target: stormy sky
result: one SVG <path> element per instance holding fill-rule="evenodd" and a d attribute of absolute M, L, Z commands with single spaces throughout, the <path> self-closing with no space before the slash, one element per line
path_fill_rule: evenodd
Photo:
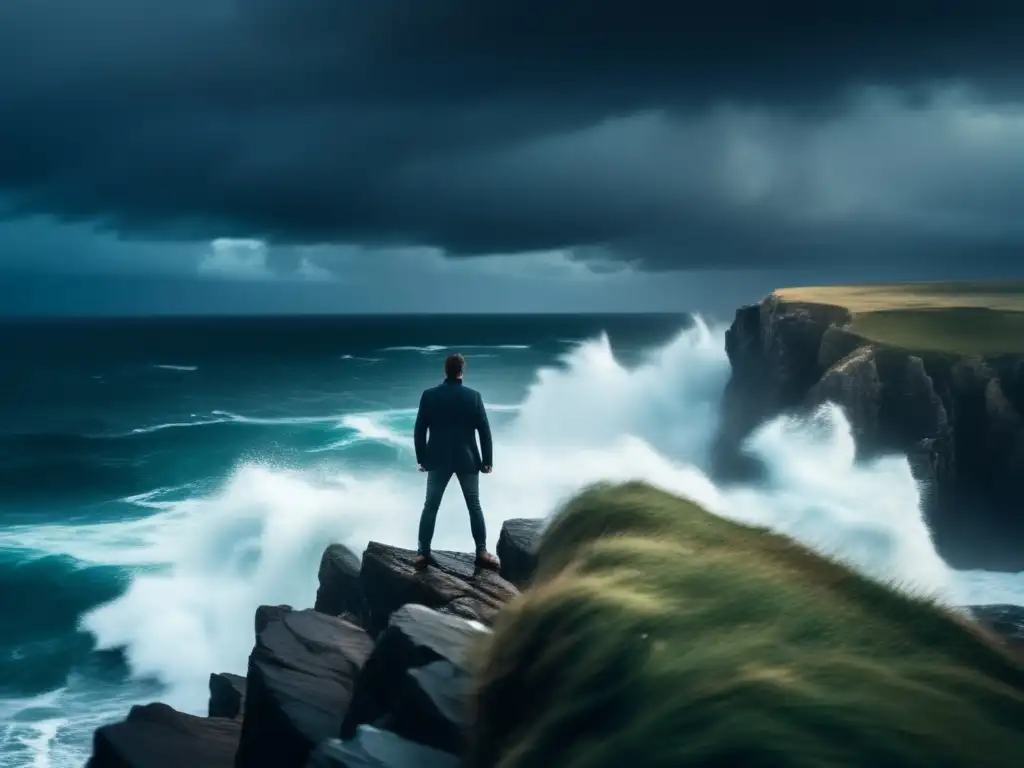
<path fill-rule="evenodd" d="M 1024 267 L 1024 5 L 1013 0 L 689 2 L 660 0 L 6 0 L 0 4 L 0 312 L 519 311 L 726 309 L 779 285 L 859 280 L 1023 277 Z"/>

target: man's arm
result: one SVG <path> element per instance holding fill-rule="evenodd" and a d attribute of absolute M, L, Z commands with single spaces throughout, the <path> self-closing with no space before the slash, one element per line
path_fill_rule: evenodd
<path fill-rule="evenodd" d="M 427 402 L 427 393 L 425 390 L 421 396 L 414 428 L 414 441 L 416 460 L 418 465 L 423 466 L 425 458 L 426 446 L 429 423 L 429 408 Z"/>
<path fill-rule="evenodd" d="M 478 394 L 477 415 L 477 430 L 480 436 L 480 443 L 483 467 L 488 468 L 493 467 L 493 447 L 492 436 L 486 411 L 483 401 L 482 396 Z"/>

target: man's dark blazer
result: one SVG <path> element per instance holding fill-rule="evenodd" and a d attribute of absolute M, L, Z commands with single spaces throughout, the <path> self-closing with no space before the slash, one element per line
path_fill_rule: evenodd
<path fill-rule="evenodd" d="M 463 385 L 461 380 L 446 379 L 442 384 L 424 391 L 421 397 L 414 430 L 416 462 L 427 470 L 454 473 L 471 473 L 493 465 L 493 446 L 489 423 L 481 395 L 475 390 Z M 476 441 L 475 432 L 480 434 L 480 450 Z"/>

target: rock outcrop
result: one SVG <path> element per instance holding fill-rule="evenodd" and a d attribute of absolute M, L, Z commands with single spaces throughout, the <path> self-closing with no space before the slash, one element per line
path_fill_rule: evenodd
<path fill-rule="evenodd" d="M 420 605 L 406 605 L 392 615 L 388 627 L 380 636 L 358 680 L 354 696 L 340 733 L 343 738 L 353 738 L 359 725 L 377 723 L 386 718 L 392 731 L 409 739 L 453 753 L 460 753 L 464 745 L 465 715 L 462 700 L 470 680 L 469 658 L 474 644 L 489 632 L 482 625 L 456 616 L 446 615 Z"/>
<path fill-rule="evenodd" d="M 125 721 L 99 728 L 94 735 L 92 756 L 86 768 L 221 768 L 231 768 L 239 741 L 241 725 L 237 720 L 221 718 L 203 718 L 181 713 L 162 703 L 132 707 Z"/>
<path fill-rule="evenodd" d="M 362 626 L 365 622 L 366 606 L 360 579 L 360 558 L 348 548 L 340 544 L 333 544 L 326 549 L 322 556 L 318 574 L 319 583 L 314 610 L 330 615 L 350 617 Z"/>
<path fill-rule="evenodd" d="M 515 586 L 494 571 L 477 568 L 470 553 L 436 552 L 437 565 L 420 572 L 413 567 L 414 552 L 371 542 L 361 560 L 339 544 L 328 547 L 321 560 L 315 610 L 296 610 L 287 605 L 260 606 L 253 617 L 256 639 L 245 678 L 227 673 L 210 674 L 209 718 L 180 713 L 161 703 L 133 708 L 126 721 L 97 729 L 90 768 L 289 768 L 341 766 L 348 768 L 455 768 L 466 740 L 469 661 L 474 643 L 489 634 L 488 626 L 504 603 L 520 594 Z M 511 521 L 509 541 L 517 580 L 528 581 L 533 572 L 531 521 Z"/>
<path fill-rule="evenodd" d="M 500 607 L 518 594 L 518 590 L 496 572 L 476 567 L 473 554 L 439 551 L 432 553 L 437 564 L 421 572 L 414 568 L 415 552 L 371 541 L 363 555 L 360 577 L 367 603 L 367 628 L 374 637 L 386 628 L 390 615 L 405 604 L 419 604 L 453 615 L 490 625 Z"/>
<path fill-rule="evenodd" d="M 293 610 L 291 606 L 285 605 L 278 605 L 274 606 L 262 605 L 256 609 L 254 620 L 255 635 L 258 637 L 261 632 L 271 623 L 278 620 L 285 614 Z"/>
<path fill-rule="evenodd" d="M 518 519 L 507 520 L 502 526 L 497 547 L 497 554 L 501 563 L 500 575 L 521 590 L 525 587 L 536 568 L 537 562 L 535 549 L 543 528 L 544 521 L 540 519 Z"/>
<path fill-rule="evenodd" d="M 210 697 L 208 707 L 208 716 L 214 718 L 218 717 L 232 719 L 240 717 L 243 712 L 246 688 L 246 678 L 241 676 L 227 673 L 212 673 L 209 682 Z"/>
<path fill-rule="evenodd" d="M 789 302 L 770 296 L 759 304 L 741 308 L 725 337 L 733 375 L 725 391 L 720 439 L 716 449 L 718 469 L 725 474 L 756 471 L 750 460 L 738 454 L 739 443 L 758 425 L 784 412 L 806 411 L 831 400 L 843 408 L 855 433 L 860 458 L 868 458 L 888 453 L 905 453 L 922 490 L 925 511 L 940 552 L 956 567 L 1024 570 L 1024 509 L 1020 500 L 1024 463 L 1024 359 L 1011 357 L 973 358 L 939 354 L 917 354 L 864 340 L 848 329 L 853 316 L 841 307 Z"/>
<path fill-rule="evenodd" d="M 309 610 L 285 612 L 275 621 L 271 621 L 259 634 L 249 661 L 246 698 L 241 738 L 235 763 L 238 768 L 276 768 L 304 765 L 318 742 L 337 735 L 351 699 L 356 677 L 370 653 L 373 642 L 364 630 L 346 621 Z"/>

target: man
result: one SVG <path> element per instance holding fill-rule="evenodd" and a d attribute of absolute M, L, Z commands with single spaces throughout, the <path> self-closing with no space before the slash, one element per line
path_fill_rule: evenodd
<path fill-rule="evenodd" d="M 414 430 L 415 453 L 419 471 L 427 473 L 426 497 L 419 525 L 419 544 L 416 568 L 423 569 L 431 562 L 431 544 L 437 515 L 444 492 L 453 474 L 458 478 L 469 513 L 472 533 L 476 548 L 476 564 L 481 567 L 498 569 L 498 560 L 487 551 L 485 523 L 479 497 L 479 474 L 492 472 L 493 448 L 489 423 L 481 395 L 476 391 L 463 385 L 465 361 L 461 354 L 452 354 L 445 359 L 445 379 L 442 384 L 424 391 L 421 397 Z M 480 449 L 475 439 L 477 431 L 480 437 Z"/>

